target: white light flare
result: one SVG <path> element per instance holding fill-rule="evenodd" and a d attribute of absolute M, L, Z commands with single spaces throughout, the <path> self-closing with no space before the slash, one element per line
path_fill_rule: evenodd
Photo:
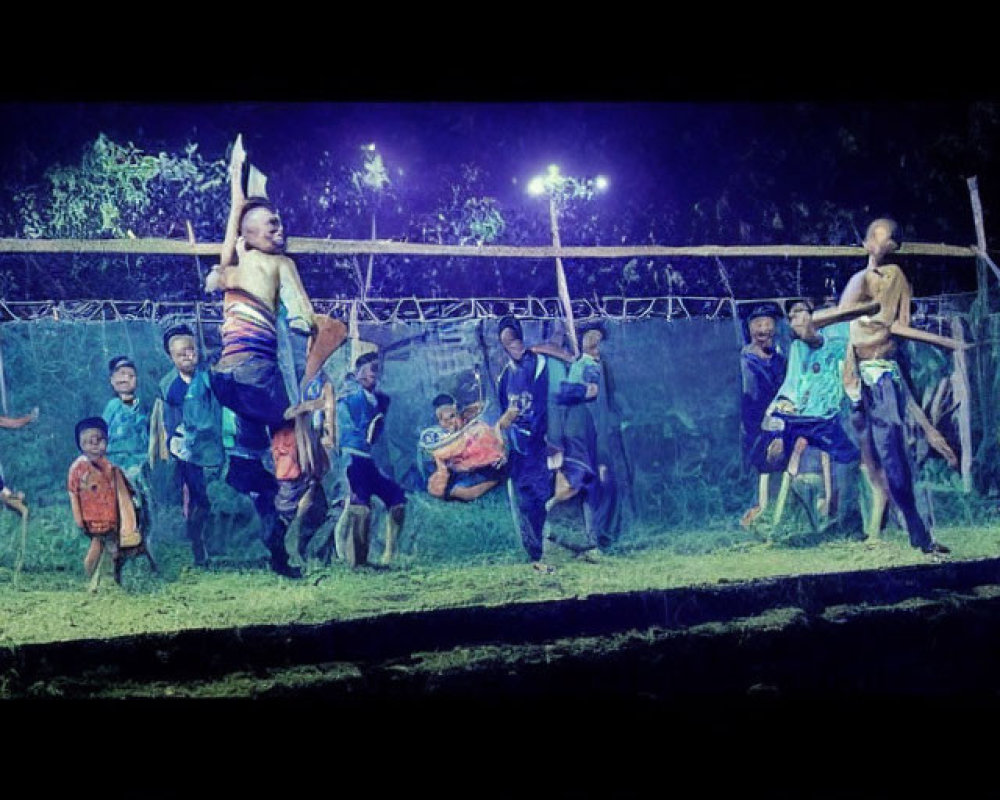
<path fill-rule="evenodd" d="M 527 192 L 533 196 L 539 196 L 545 193 L 546 189 L 545 179 L 541 176 L 536 176 L 530 180 L 527 186 Z"/>

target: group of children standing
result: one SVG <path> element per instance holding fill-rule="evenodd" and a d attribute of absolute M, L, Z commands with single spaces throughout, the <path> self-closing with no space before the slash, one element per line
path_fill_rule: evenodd
<path fill-rule="evenodd" d="M 91 541 L 83 564 L 94 591 L 101 577 L 100 565 L 105 555 L 112 560 L 115 582 L 120 582 L 123 563 L 130 556 L 145 555 L 153 572 L 157 567 L 148 546 L 152 496 L 150 478 L 152 466 L 158 459 L 173 459 L 181 489 L 186 526 L 196 565 L 206 564 L 204 529 L 210 511 L 206 483 L 217 476 L 223 464 L 222 409 L 209 384 L 207 368 L 200 366 L 193 333 L 186 324 L 171 327 L 163 337 L 164 349 L 174 365 L 159 383 L 159 398 L 150 410 L 138 398 L 136 364 L 126 356 L 117 356 L 108 363 L 109 381 L 115 394 L 99 416 L 88 417 L 77 422 L 74 435 L 81 454 L 70 466 L 66 483 L 75 524 Z"/>

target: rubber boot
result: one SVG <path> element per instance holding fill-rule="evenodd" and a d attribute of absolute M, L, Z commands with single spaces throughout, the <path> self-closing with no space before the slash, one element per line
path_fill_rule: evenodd
<path fill-rule="evenodd" d="M 208 558 L 207 550 L 204 538 L 204 529 L 208 514 L 207 509 L 197 508 L 191 508 L 186 525 L 186 532 L 192 548 L 194 563 L 196 567 L 206 567 Z"/>
<path fill-rule="evenodd" d="M 270 527 L 268 538 L 265 543 L 270 553 L 270 568 L 277 574 L 290 578 L 300 578 L 302 574 L 300 569 L 290 565 L 288 552 L 285 546 L 285 535 L 287 527 L 280 518 L 276 518 Z"/>
<path fill-rule="evenodd" d="M 363 565 L 368 563 L 368 559 L 370 540 L 370 536 L 371 516 L 369 508 L 362 506 L 355 516 L 355 523 L 352 528 L 352 534 L 354 545 L 354 550 L 356 557 L 356 565 Z"/>
<path fill-rule="evenodd" d="M 341 517 L 338 521 L 335 531 L 335 544 L 338 556 L 349 564 L 352 568 L 367 563 L 370 531 L 370 511 L 367 506 L 351 504 L 347 504 Z"/>
<path fill-rule="evenodd" d="M 348 527 L 348 521 L 352 512 L 350 511 L 351 507 L 350 503 L 345 503 L 344 507 L 335 524 L 333 534 L 335 555 L 342 560 L 346 560 L 349 536 Z"/>
<path fill-rule="evenodd" d="M 304 570 L 306 565 L 302 553 L 302 519 L 299 514 L 287 525 L 287 531 L 283 538 L 283 543 L 284 549 L 287 554 L 288 562 L 294 569 Z"/>
<path fill-rule="evenodd" d="M 405 504 L 399 504 L 390 508 L 386 517 L 385 536 L 385 547 L 382 558 L 382 564 L 386 565 L 390 563 L 395 555 L 398 543 L 398 538 L 405 519 Z"/>

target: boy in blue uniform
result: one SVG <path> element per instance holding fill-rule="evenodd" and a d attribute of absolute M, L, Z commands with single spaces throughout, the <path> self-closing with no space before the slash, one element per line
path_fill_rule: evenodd
<path fill-rule="evenodd" d="M 378 353 L 369 351 L 355 360 L 355 375 L 337 401 L 337 423 L 342 454 L 347 458 L 346 479 L 350 494 L 335 528 L 336 553 L 353 567 L 367 563 L 370 538 L 370 501 L 373 496 L 379 497 L 387 508 L 385 543 L 382 564 L 388 564 L 394 556 L 399 535 L 405 519 L 405 493 L 400 485 L 380 471 L 373 461 L 372 446 L 381 433 L 390 401 L 387 395 L 376 390 L 379 374 Z"/>
<path fill-rule="evenodd" d="M 583 492 L 586 545 L 579 555 L 585 561 L 597 561 L 600 547 L 610 544 L 609 532 L 604 528 L 611 525 L 616 496 L 607 448 L 600 449 L 598 422 L 607 423 L 606 417 L 597 417 L 595 406 L 602 393 L 604 378 L 600 353 L 601 344 L 605 337 L 603 326 L 598 323 L 581 326 L 582 353 L 571 365 L 565 380 L 560 382 L 556 401 L 564 410 L 562 429 L 563 464 L 556 474 L 554 493 L 545 506 L 549 512 L 557 504 Z"/>
<path fill-rule="evenodd" d="M 552 572 L 553 568 L 543 562 L 543 532 L 546 516 L 546 502 L 552 494 L 552 478 L 548 468 L 546 436 L 547 428 L 548 380 L 546 356 L 531 351 L 524 346 L 521 324 L 513 317 L 507 316 L 500 321 L 498 332 L 500 342 L 510 360 L 500 375 L 498 390 L 500 406 L 506 409 L 498 422 L 498 427 L 507 433 L 512 507 L 516 503 L 516 515 L 522 543 L 535 569 L 541 572 Z"/>
<path fill-rule="evenodd" d="M 152 496 L 149 475 L 150 415 L 137 395 L 137 373 L 135 363 L 125 355 L 119 355 L 109 361 L 109 381 L 116 396 L 108 401 L 102 413 L 102 417 L 108 427 L 107 457 L 111 462 L 120 467 L 138 494 L 142 505 L 149 511 L 149 503 Z"/>
<path fill-rule="evenodd" d="M 169 452 L 176 464 L 176 475 L 186 496 L 186 533 L 191 543 L 195 565 L 206 566 L 205 529 L 210 511 L 206 484 L 218 477 L 224 458 L 222 439 L 222 409 L 211 388 L 208 369 L 200 365 L 193 332 L 189 326 L 181 324 L 167 330 L 163 338 L 163 345 L 174 366 L 160 382 L 160 394 L 164 410 L 164 434 Z"/>
<path fill-rule="evenodd" d="M 785 378 L 767 409 L 762 427 L 777 436 L 775 447 L 788 461 L 774 521 L 779 522 L 791 482 L 798 473 L 806 445 L 819 449 L 824 483 L 824 498 L 817 509 L 821 516 L 827 517 L 833 508 L 834 489 L 843 490 L 847 485 L 846 466 L 859 460 L 859 451 L 843 427 L 842 418 L 847 410 L 842 378 L 842 369 L 849 341 L 849 323 L 845 321 L 826 324 L 821 310 L 814 319 L 812 300 L 802 298 L 789 301 L 787 305 L 789 323 L 795 338 L 790 347 Z M 830 459 L 838 465 L 839 479 L 833 482 L 830 466 Z"/>

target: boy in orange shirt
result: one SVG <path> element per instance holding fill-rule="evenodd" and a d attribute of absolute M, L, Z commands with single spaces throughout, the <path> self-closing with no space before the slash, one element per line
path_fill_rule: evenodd
<path fill-rule="evenodd" d="M 84 560 L 85 575 L 91 579 L 90 589 L 95 592 L 100 579 L 99 562 L 106 551 L 111 557 L 114 567 L 114 581 L 120 585 L 122 565 L 128 555 L 145 555 L 149 560 L 151 571 L 156 572 L 156 566 L 140 531 L 132 499 L 135 491 L 121 470 L 106 459 L 108 426 L 101 417 L 90 417 L 78 422 L 75 429 L 77 444 L 82 453 L 71 465 L 68 475 L 67 484 L 74 520 L 83 533 L 91 538 L 91 543 Z"/>

